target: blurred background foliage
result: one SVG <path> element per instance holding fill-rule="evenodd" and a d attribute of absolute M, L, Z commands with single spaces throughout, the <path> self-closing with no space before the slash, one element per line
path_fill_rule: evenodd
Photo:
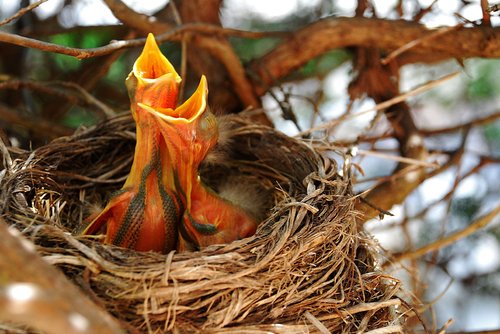
<path fill-rule="evenodd" d="M 419 129 L 426 131 L 425 144 L 433 160 L 442 163 L 457 150 L 464 151 L 457 163 L 425 181 L 400 204 L 390 210 L 395 216 L 369 222 L 367 226 L 385 248 L 395 253 L 404 252 L 430 243 L 441 237 L 464 228 L 480 215 L 489 211 L 500 203 L 500 123 L 498 119 L 500 100 L 500 59 L 456 59 L 434 64 L 409 64 L 400 69 L 400 90 L 404 92 L 454 71 L 460 71 L 460 75 L 427 92 L 408 99 L 414 120 Z M 127 112 L 129 103 L 124 82 L 140 49 L 136 48 L 101 57 L 81 60 L 68 56 L 1 44 L 0 63 L 0 84 L 17 80 L 25 83 L 0 88 L 0 124 L 6 138 L 12 143 L 26 148 L 40 146 L 60 135 L 69 134 L 79 127 L 95 124 L 107 118 L 101 108 L 78 89 L 60 83 L 73 82 L 116 113 Z M 438 251 L 404 264 L 406 271 L 392 268 L 390 272 L 399 275 L 408 289 L 423 303 L 431 303 L 425 314 L 429 323 L 442 325 L 450 318 L 454 319 L 453 330 L 500 329 L 500 229 L 498 220 L 485 229 Z M 374 106 L 374 101 L 366 97 L 351 101 L 347 87 L 357 72 L 352 65 L 353 49 L 340 49 L 327 52 L 309 62 L 279 82 L 262 97 L 262 103 L 274 125 L 289 135 L 295 135 L 308 128 L 352 114 L 357 114 Z M 38 8 L 0 29 L 61 45 L 82 48 L 93 48 L 105 45 L 113 40 L 142 37 L 119 23 L 103 2 L 96 0 L 50 0 Z M 220 19 L 224 27 L 256 31 L 292 31 L 328 16 L 354 16 L 357 2 L 328 0 L 301 1 L 245 1 L 227 0 L 222 3 Z M 418 0 L 390 1 L 373 0 L 367 13 L 380 18 L 412 20 L 424 8 L 431 8 L 417 19 L 430 27 L 455 25 L 466 20 L 477 22 L 482 18 L 480 1 L 440 0 L 436 1 Z M 353 146 L 392 155 L 398 155 L 398 145 L 394 138 L 383 136 L 390 131 L 390 123 L 373 112 L 344 120 L 329 129 L 326 139 L 341 146 Z M 355 161 L 365 173 L 356 175 L 355 189 L 362 192 L 394 172 L 395 161 L 371 156 L 358 156 Z M 251 39 L 232 36 L 229 41 L 243 64 L 249 64 L 274 48 L 282 39 L 276 36 Z M 168 1 L 146 2 L 129 0 L 124 2 L 138 12 L 160 17 Z M 9 17 L 20 8 L 29 5 L 29 1 L 0 0 L 0 20 Z M 167 42 L 160 45 L 176 68 L 180 68 L 182 53 L 179 43 Z M 38 128 L 42 120 L 48 122 L 50 130 Z M 491 17 L 493 26 L 500 24 L 498 14 Z M 293 115 L 287 115 L 282 106 L 286 102 Z M 362 141 L 363 137 L 381 137 L 374 141 Z M 488 118 L 487 122 L 473 123 L 481 118 Z M 456 126 L 456 131 L 438 131 Z M 188 79 L 188 86 L 197 82 Z"/>

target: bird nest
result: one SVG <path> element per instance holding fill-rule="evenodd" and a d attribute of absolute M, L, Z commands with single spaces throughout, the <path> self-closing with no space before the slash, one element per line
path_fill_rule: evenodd
<path fill-rule="evenodd" d="M 55 266 L 92 298 L 96 304 L 103 306 L 129 330 L 143 332 L 264 333 L 343 333 L 371 331 L 389 333 L 400 327 L 404 311 L 398 298 L 399 282 L 376 269 L 376 258 L 380 250 L 358 221 L 359 213 L 355 211 L 348 164 L 344 160 L 341 173 L 335 160 L 329 158 L 312 142 L 288 137 L 273 129 L 253 124 L 239 116 L 229 117 L 225 131 L 226 143 L 222 149 L 223 159 L 211 159 L 203 169 L 202 177 L 216 189 L 218 179 L 235 172 L 253 178 L 265 188 L 274 190 L 267 201 L 272 201 L 267 215 L 254 236 L 225 245 L 216 245 L 194 252 L 161 254 L 138 252 L 104 244 L 95 236 L 79 236 L 76 231 L 96 203 L 104 203 L 111 193 L 120 188 L 130 168 L 134 147 L 134 124 L 129 117 L 121 116 L 71 136 L 58 139 L 45 146 L 30 152 L 4 148 L 4 170 L 1 176 L 2 197 L 0 203 L 1 215 L 36 245 L 38 253 Z"/>

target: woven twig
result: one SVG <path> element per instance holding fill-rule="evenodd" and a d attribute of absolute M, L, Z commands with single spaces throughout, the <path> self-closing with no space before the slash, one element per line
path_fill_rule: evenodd
<path fill-rule="evenodd" d="M 128 117 L 120 117 L 71 137 L 61 138 L 33 152 L 11 152 L 4 155 L 5 169 L 0 180 L 2 189 L 1 212 L 7 221 L 35 243 L 38 251 L 48 261 L 59 268 L 72 280 L 116 317 L 139 331 L 160 332 L 248 333 L 359 332 L 385 328 L 391 332 L 401 331 L 397 280 L 376 270 L 375 257 L 380 250 L 358 224 L 349 179 L 338 175 L 336 162 L 318 154 L 313 144 L 288 137 L 272 129 L 254 125 L 235 117 L 228 120 L 224 135 L 227 140 L 221 149 L 226 157 L 220 166 L 212 161 L 203 168 L 203 178 L 216 188 L 218 180 L 229 171 L 250 175 L 265 188 L 276 188 L 269 200 L 275 204 L 253 237 L 227 244 L 211 246 L 198 252 L 172 253 L 168 254 L 142 253 L 101 244 L 99 238 L 75 236 L 67 232 L 75 231 L 89 213 L 91 203 L 103 202 L 110 192 L 119 188 L 130 166 L 134 145 L 133 124 Z"/>

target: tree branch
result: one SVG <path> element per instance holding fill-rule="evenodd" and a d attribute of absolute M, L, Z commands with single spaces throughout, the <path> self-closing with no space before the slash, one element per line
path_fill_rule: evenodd
<path fill-rule="evenodd" d="M 267 54 L 251 63 L 250 69 L 257 74 L 262 82 L 253 82 L 258 87 L 257 92 L 260 96 L 270 86 L 274 86 L 277 79 L 283 78 L 310 60 L 332 49 L 351 47 L 371 47 L 391 52 L 417 40 L 425 39 L 418 44 L 418 48 L 413 48 L 399 55 L 396 59 L 399 65 L 411 62 L 435 62 L 453 58 L 461 58 L 478 57 L 493 58 L 500 57 L 500 27 L 489 28 L 485 27 L 462 28 L 451 33 L 436 34 L 433 39 L 424 37 L 437 31 L 414 22 L 355 17 L 357 18 L 329 18 L 318 21 L 298 30 L 289 38 L 284 41 Z"/>
<path fill-rule="evenodd" d="M 74 130 L 42 119 L 38 119 L 34 120 L 33 117 L 27 117 L 23 116 L 18 113 L 13 111 L 8 107 L 2 103 L 0 103 L 0 120 L 10 125 L 10 129 L 14 125 L 18 125 L 32 132 L 36 137 L 40 138 L 44 138 L 53 139 L 62 136 L 66 136 L 72 134 Z"/>
<path fill-rule="evenodd" d="M 357 75 L 349 85 L 349 93 L 352 100 L 365 95 L 372 98 L 377 104 L 387 101 L 399 96 L 398 69 L 390 66 L 383 66 L 380 61 L 380 53 L 378 49 L 370 48 L 357 48 L 354 56 L 355 70 Z M 427 177 L 425 168 L 414 166 L 410 169 L 400 162 L 394 171 L 394 175 L 403 175 L 396 184 L 392 179 L 384 181 L 371 189 L 364 200 L 372 205 L 367 205 L 360 201 L 355 207 L 363 213 L 364 222 L 381 214 L 375 207 L 386 211 L 391 209 L 394 204 L 400 203 Z M 384 115 L 391 124 L 395 137 L 399 144 L 400 157 L 410 158 L 414 160 L 425 160 L 427 153 L 423 139 L 414 122 L 408 104 L 403 101 L 392 105 L 384 110 Z"/>
<path fill-rule="evenodd" d="M 475 221 L 462 230 L 440 239 L 432 243 L 417 249 L 413 251 L 400 254 L 394 256 L 390 261 L 383 264 L 383 267 L 386 267 L 403 260 L 409 260 L 418 258 L 430 252 L 438 250 L 443 248 L 451 244 L 472 234 L 492 222 L 500 213 L 500 206 L 496 206 L 492 211 L 485 215 L 480 217 Z"/>
<path fill-rule="evenodd" d="M 255 94 L 253 87 L 247 77 L 245 70 L 228 41 L 222 41 L 215 38 L 199 38 L 197 45 L 206 50 L 224 64 L 230 78 L 234 84 L 234 89 L 246 107 L 251 106 L 256 109 L 262 105 Z"/>
<path fill-rule="evenodd" d="M 125 4 L 120 0 L 104 0 L 105 3 L 111 11 L 115 17 L 124 23 L 129 27 L 146 33 L 150 32 L 156 35 L 172 29 L 174 26 L 170 24 L 163 22 L 155 20 L 154 18 L 147 15 L 138 13 L 133 10 Z"/>
<path fill-rule="evenodd" d="M 498 110 L 491 114 L 480 118 L 472 119 L 469 121 L 448 127 L 435 129 L 429 128 L 421 128 L 419 129 L 422 136 L 427 137 L 456 132 L 469 127 L 479 126 L 491 123 L 500 118 L 500 112 Z M 372 143 L 385 139 L 394 137 L 392 133 L 388 132 L 378 135 L 362 135 L 354 140 L 339 140 L 335 142 L 335 145 L 340 146 L 350 146 L 355 145 L 361 142 Z M 316 130 L 327 128 L 331 125 L 336 124 L 336 121 L 332 121 L 324 124 L 327 126 L 318 126 L 311 129 Z M 366 112 L 379 110 L 381 109 L 378 105 L 373 108 L 366 110 Z M 309 130 L 300 133 L 300 135 L 309 133 L 313 131 Z M 413 89 L 411 92 L 403 94 L 404 95 L 411 93 L 411 96 L 415 95 Z"/>
<path fill-rule="evenodd" d="M 20 323 L 33 329 L 49 333 L 100 333 L 111 334 L 124 333 L 117 321 L 106 312 L 88 299 L 76 286 L 69 282 L 63 274 L 47 263 L 34 251 L 34 245 L 25 239 L 13 228 L 8 228 L 4 221 L 0 219 L 0 234 L 2 238 L 0 245 L 0 270 L 2 277 L 0 284 L 0 321 L 6 321 Z"/>
<path fill-rule="evenodd" d="M 146 38 L 113 41 L 104 46 L 93 48 L 75 48 L 42 41 L 6 32 L 0 30 L 0 42 L 36 49 L 42 51 L 62 54 L 74 57 L 78 59 L 83 59 L 107 55 L 119 50 L 144 46 Z M 209 24 L 199 23 L 189 23 L 171 29 L 156 36 L 156 40 L 160 43 L 168 41 L 180 41 L 185 33 L 196 33 L 209 35 L 214 34 L 229 36 L 236 36 L 244 38 L 249 38 L 278 37 L 288 35 L 286 32 L 254 32 L 235 29 L 223 28 Z"/>
<path fill-rule="evenodd" d="M 31 4 L 26 7 L 22 8 L 16 13 L 10 17 L 9 17 L 5 19 L 0 22 L 0 26 L 6 25 L 7 24 L 14 20 L 15 20 L 24 15 L 30 11 L 36 8 L 48 0 L 39 0 Z"/>
<path fill-rule="evenodd" d="M 191 40 L 197 46 L 207 51 L 224 65 L 231 81 L 232 81 L 236 93 L 245 106 L 260 107 L 260 102 L 254 92 L 243 67 L 239 59 L 230 45 L 227 41 L 217 36 L 196 35 Z M 139 30 L 145 33 L 152 32 L 156 34 L 160 34 L 173 29 L 174 27 L 168 23 L 152 20 L 147 16 L 137 13 L 132 10 L 120 0 L 105 0 L 105 2 L 116 17 L 129 26 Z M 211 2 L 209 3 L 205 1 L 203 5 L 195 4 L 198 13 L 200 6 L 213 7 L 218 18 L 218 13 L 220 1 Z M 203 10 L 210 12 L 209 7 Z M 199 12 L 198 17 L 204 18 Z"/>

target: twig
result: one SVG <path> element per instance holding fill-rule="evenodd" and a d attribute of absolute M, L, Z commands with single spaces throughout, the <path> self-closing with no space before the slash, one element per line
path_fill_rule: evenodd
<path fill-rule="evenodd" d="M 481 158 L 480 162 L 457 180 L 452 188 L 445 194 L 440 198 L 429 204 L 423 209 L 419 212 L 413 215 L 410 219 L 417 219 L 424 216 L 430 209 L 441 203 L 445 201 L 449 201 L 454 194 L 456 189 L 460 183 L 470 176 L 477 173 L 485 166 L 489 165 L 489 161 L 483 158 Z M 460 150 L 459 153 L 460 158 L 461 158 L 463 151 Z M 454 165 L 455 163 L 447 165 L 448 168 Z M 430 177 L 438 174 L 432 173 L 431 172 Z M 440 171 L 442 172 L 445 170 L 443 169 Z"/>
<path fill-rule="evenodd" d="M 307 310 L 304 314 L 304 315 L 322 334 L 331 334 L 331 333 L 326 326 L 313 315 L 308 311 Z"/>
<path fill-rule="evenodd" d="M 111 117 L 116 116 L 116 111 L 111 108 L 101 101 L 96 98 L 82 87 L 76 83 L 68 82 L 57 82 L 55 83 L 64 87 L 69 87 L 79 92 L 85 102 L 91 105 L 95 106 L 104 113 L 107 117 Z"/>
<path fill-rule="evenodd" d="M 385 334 L 400 333 L 404 333 L 403 328 L 402 326 L 396 325 L 393 325 L 389 326 L 381 328 L 368 331 L 365 332 L 365 334 Z"/>
<path fill-rule="evenodd" d="M 29 80 L 10 79 L 5 81 L 0 81 L 0 90 L 7 89 L 11 89 L 16 90 L 21 87 L 26 88 L 37 91 L 47 94 L 60 97 L 65 98 L 69 100 L 74 103 L 78 100 L 75 96 L 71 96 L 60 90 L 49 87 L 47 87 L 47 84 L 42 84 L 38 82 Z"/>
<path fill-rule="evenodd" d="M 186 81 L 185 79 L 187 76 L 187 41 L 184 35 L 181 40 L 181 70 L 180 77 L 184 79 L 180 83 L 179 91 L 178 95 L 180 96 L 180 100 L 184 97 L 184 93 Z M 171 8 L 175 21 L 178 26 L 182 25 L 182 20 L 176 5 L 173 0 L 170 4 Z M 178 101 L 180 104 L 182 101 Z"/>
<path fill-rule="evenodd" d="M 298 136 L 303 136 L 322 129 L 326 129 L 331 127 L 347 119 L 353 118 L 369 113 L 376 111 L 380 111 L 389 107 L 397 104 L 404 101 L 409 97 L 414 96 L 420 94 L 437 86 L 444 82 L 449 80 L 457 76 L 461 72 L 454 72 L 443 77 L 430 82 L 424 84 L 408 92 L 399 95 L 384 102 L 380 103 L 373 107 L 361 112 L 354 114 L 350 114 L 342 118 L 336 119 L 319 125 L 315 127 L 313 127 L 298 134 Z"/>
<path fill-rule="evenodd" d="M 16 13 L 10 17 L 5 19 L 0 22 L 0 26 L 2 26 L 24 15 L 30 11 L 36 8 L 47 1 L 49 0 L 39 0 L 35 2 L 26 7 L 22 8 Z"/>
<path fill-rule="evenodd" d="M 240 60 L 227 40 L 221 40 L 213 37 L 209 38 L 199 38 L 196 44 L 207 51 L 218 59 L 225 67 L 229 76 L 231 79 L 234 86 L 234 89 L 246 107 L 251 106 L 255 108 L 260 108 L 261 104 L 254 92 L 253 87 L 247 77 L 245 70 Z"/>
<path fill-rule="evenodd" d="M 389 211 L 378 207 L 370 202 L 365 198 L 360 195 L 357 195 L 359 196 L 355 196 L 361 201 L 372 208 L 380 212 L 381 220 L 383 217 L 383 215 L 392 216 L 393 218 L 394 214 L 393 214 Z"/>
<path fill-rule="evenodd" d="M 500 117 L 500 111 L 496 111 L 496 112 L 490 115 L 480 118 L 475 119 L 468 122 L 449 127 L 445 128 L 438 129 L 432 130 L 421 129 L 421 134 L 427 136 L 442 134 L 458 131 L 468 127 L 487 124 L 494 121 Z"/>
<path fill-rule="evenodd" d="M 56 124 L 47 121 L 43 119 L 33 119 L 33 117 L 25 117 L 21 115 L 17 112 L 13 111 L 5 105 L 0 103 L 0 119 L 7 122 L 9 124 L 16 124 L 21 126 L 31 131 L 39 137 L 52 139 L 57 137 L 62 136 L 70 135 L 74 131 L 72 129 Z"/>
<path fill-rule="evenodd" d="M 382 65 L 386 65 L 400 55 L 405 52 L 423 43 L 448 33 L 453 32 L 459 29 L 463 28 L 463 24 L 459 24 L 451 27 L 442 28 L 425 36 L 412 41 L 404 45 L 393 51 L 386 57 L 381 60 Z"/>
<path fill-rule="evenodd" d="M 393 259 L 383 264 L 384 268 L 391 266 L 395 263 L 405 260 L 409 260 L 419 258 L 427 253 L 441 249 L 463 238 L 468 236 L 489 224 L 500 212 L 500 205 L 487 214 L 479 218 L 464 229 L 448 236 L 440 239 L 430 244 L 413 251 L 400 254 L 393 257 Z"/>
<path fill-rule="evenodd" d="M 444 128 L 434 129 L 419 129 L 421 135 L 426 137 L 436 135 L 444 134 L 461 130 L 467 127 L 469 127 L 487 124 L 492 122 L 499 118 L 500 118 L 500 112 L 498 110 L 492 114 L 481 118 L 474 119 L 470 121 L 453 126 Z M 371 136 L 359 136 L 356 140 L 342 141 L 336 141 L 335 144 L 337 146 L 351 146 L 361 142 L 373 143 L 381 140 L 393 137 L 392 133 L 388 132 L 383 134 Z"/>
<path fill-rule="evenodd" d="M 481 0 L 481 7 L 483 20 L 482 23 L 484 26 L 491 27 L 491 23 L 490 12 L 489 7 L 488 0 Z"/>
<path fill-rule="evenodd" d="M 497 4 L 493 4 L 488 8 L 488 12 L 491 13 L 500 11 L 500 3 L 495 3 Z"/>
<path fill-rule="evenodd" d="M 411 165 L 399 170 L 392 174 L 384 176 L 377 176 L 369 178 L 365 178 L 358 180 L 356 180 L 355 184 L 361 184 L 363 183 L 377 181 L 377 183 L 369 189 L 363 191 L 360 195 L 371 192 L 376 186 L 380 185 L 385 182 L 394 182 L 405 177 L 406 174 L 417 171 L 422 168 L 414 165 Z"/>
<path fill-rule="evenodd" d="M 396 306 L 401 305 L 401 300 L 398 298 L 392 299 L 385 301 L 380 302 L 362 303 L 343 310 L 339 310 L 339 312 L 331 314 L 318 317 L 317 319 L 321 321 L 343 317 L 351 316 L 356 313 L 365 312 L 372 310 L 377 310 L 383 308 Z"/>
<path fill-rule="evenodd" d="M 439 167 L 439 165 L 435 163 L 431 163 L 415 159 L 404 157 L 391 155 L 369 150 L 358 149 L 358 154 L 372 156 L 384 159 L 397 161 L 400 162 L 408 164 L 423 166 L 424 167 L 435 168 Z"/>
<path fill-rule="evenodd" d="M 446 330 L 454 323 L 453 319 L 448 319 L 448 321 L 438 330 L 437 334 L 446 334 Z"/>
<path fill-rule="evenodd" d="M 0 90 L 5 89 L 18 89 L 19 87 L 23 87 L 42 92 L 43 93 L 64 98 L 70 102 L 91 105 L 93 105 L 106 116 L 111 117 L 116 115 L 115 111 L 104 103 L 93 96 L 82 87 L 76 83 L 59 81 L 51 81 L 43 83 L 29 80 L 24 80 L 13 79 L 5 81 L 0 81 Z M 67 88 L 71 88 L 71 91 L 64 89 L 55 89 L 48 86 L 59 86 Z M 76 91 L 76 94 L 72 91 Z"/>
<path fill-rule="evenodd" d="M 169 30 L 172 26 L 168 23 L 159 21 L 154 18 L 147 15 L 138 13 L 133 10 L 120 0 L 103 0 L 107 6 L 111 11 L 115 17 L 130 27 L 146 33 L 152 32 L 156 35 L 162 32 Z"/>
<path fill-rule="evenodd" d="M 427 14 L 431 11 L 438 0 L 434 0 L 430 5 L 425 8 L 421 8 L 414 18 L 414 21 L 418 22 Z"/>
<path fill-rule="evenodd" d="M 438 168 L 434 170 L 429 173 L 428 177 L 432 177 L 441 173 L 453 166 L 459 164 L 465 152 L 465 145 L 468 135 L 470 131 L 470 127 L 466 127 L 461 142 L 457 149 L 456 149 L 449 155 L 449 159 L 443 164 Z"/>

